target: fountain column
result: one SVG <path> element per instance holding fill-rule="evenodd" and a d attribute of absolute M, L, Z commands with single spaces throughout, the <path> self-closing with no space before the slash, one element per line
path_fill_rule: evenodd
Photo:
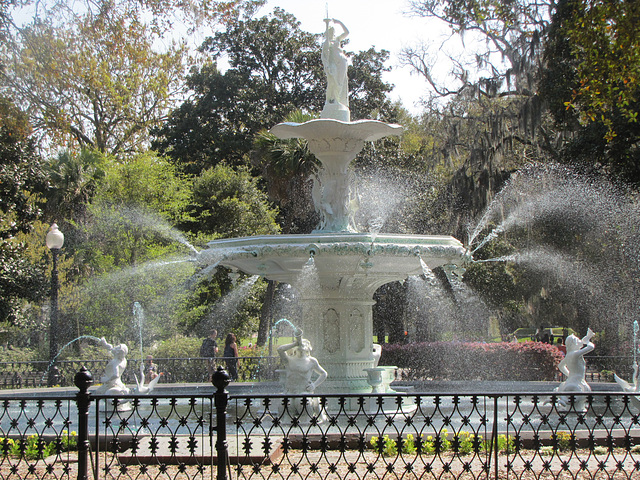
<path fill-rule="evenodd" d="M 324 393 L 359 393 L 370 392 L 371 388 L 368 384 L 365 369 L 373 366 L 372 343 L 373 332 L 372 323 L 372 306 L 375 302 L 370 298 L 346 298 L 322 299 L 303 298 L 302 303 L 303 318 L 302 322 L 305 335 L 311 342 L 314 354 L 328 374 L 328 378 L 319 389 Z"/>

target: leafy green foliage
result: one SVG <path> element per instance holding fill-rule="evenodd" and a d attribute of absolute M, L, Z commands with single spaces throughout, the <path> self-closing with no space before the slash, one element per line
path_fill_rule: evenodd
<path fill-rule="evenodd" d="M 258 180 L 250 174 L 248 168 L 242 167 L 235 169 L 225 164 L 218 164 L 195 179 L 191 204 L 188 211 L 191 220 L 186 221 L 185 225 L 188 230 L 211 236 L 226 238 L 277 233 L 278 229 L 275 219 L 277 211 L 269 206 L 266 196 L 258 187 Z"/>
<path fill-rule="evenodd" d="M 636 147 L 640 132 L 640 125 L 635 117 L 640 105 L 638 77 L 640 69 L 640 52 L 637 29 L 640 10 L 634 2 L 584 2 L 580 0 L 566 0 L 558 3 L 548 36 L 540 94 L 548 104 L 557 129 L 570 132 L 561 152 L 561 158 L 564 162 L 578 165 L 582 168 L 619 179 L 637 186 L 640 182 L 640 154 Z"/>
<path fill-rule="evenodd" d="M 137 301 L 143 304 L 148 320 L 144 328 L 148 340 L 173 334 L 189 293 L 183 286 L 194 270 L 185 253 L 187 239 L 171 225 L 183 219 L 190 192 L 190 182 L 175 173 L 175 168 L 154 154 L 141 154 L 124 161 L 108 158 L 104 166 L 104 178 L 99 185 L 88 208 L 88 221 L 79 225 L 73 236 L 78 242 L 67 247 L 73 253 L 78 271 L 77 286 L 61 298 L 61 311 L 67 320 L 64 324 L 78 326 L 74 331 L 65 332 L 69 340 L 79 334 L 88 333 L 99 337 L 104 336 L 110 339 L 137 338 L 132 312 L 133 303 Z"/>
<path fill-rule="evenodd" d="M 48 443 L 37 434 L 27 436 L 25 440 L 16 440 L 6 437 L 0 439 L 0 456 L 7 456 L 20 458 L 24 458 L 28 460 L 36 460 L 45 458 L 51 455 L 58 454 L 68 451 L 77 450 L 77 432 L 73 431 L 70 433 L 65 429 L 56 440 Z"/>
<path fill-rule="evenodd" d="M 459 455 L 468 455 L 474 453 L 491 451 L 493 446 L 481 436 L 462 430 L 450 434 L 447 428 L 443 428 L 434 436 L 421 434 L 418 440 L 413 434 L 408 434 L 404 437 L 400 437 L 396 440 L 386 434 L 381 438 L 374 435 L 369 441 L 371 448 L 385 456 L 396 456 L 399 449 L 403 455 L 428 454 L 436 454 L 450 452 Z M 513 453 L 515 449 L 515 437 L 500 434 L 497 443 L 498 452 Z"/>
<path fill-rule="evenodd" d="M 154 37 L 147 26 L 135 21 L 113 23 L 105 22 L 104 18 L 87 16 L 60 26 L 55 26 L 45 21 L 36 22 L 23 28 L 20 33 L 20 41 L 16 48 L 6 50 L 4 60 L 6 67 L 2 75 L 4 85 L 17 101 L 28 110 L 32 125 L 57 145 L 75 145 L 109 153 L 119 153 L 144 149 L 149 127 L 161 121 L 172 97 L 176 92 L 184 67 L 186 51 L 183 45 L 171 45 L 161 53 L 154 48 Z"/>
<path fill-rule="evenodd" d="M 199 357 L 199 353 L 202 342 L 202 337 L 186 337 L 181 335 L 177 335 L 168 339 L 161 341 L 153 348 L 147 352 L 157 358 L 195 358 Z"/>
<path fill-rule="evenodd" d="M 318 218 L 311 200 L 312 176 L 317 170 L 319 163 L 313 154 L 309 151 L 307 142 L 302 139 L 291 139 L 281 140 L 264 129 L 256 135 L 254 142 L 255 155 L 254 161 L 261 169 L 265 179 L 270 199 L 276 202 L 280 207 L 279 223 L 285 233 L 309 233 L 318 223 Z M 298 110 L 285 117 L 286 122 L 303 123 L 315 118 Z"/>
<path fill-rule="evenodd" d="M 608 129 L 605 139 L 610 140 L 616 136 L 613 117 L 620 116 L 630 123 L 638 123 L 638 105 L 640 90 L 640 38 L 637 27 L 640 20 L 640 5 L 636 2 L 620 2 L 575 0 L 568 2 L 573 9 L 564 19 L 563 31 L 577 61 L 577 75 L 579 82 L 573 92 L 572 99 L 566 102 L 567 108 L 578 108 L 582 122 L 601 121 Z"/>
<path fill-rule="evenodd" d="M 47 186 L 42 161 L 35 151 L 33 142 L 30 138 L 31 129 L 26 116 L 7 99 L 0 97 L 0 284 L 0 321 L 15 325 L 24 318 L 22 307 L 25 300 L 37 301 L 46 291 L 47 285 L 42 261 L 29 259 L 26 246 L 18 237 L 31 231 L 34 223 L 41 215 L 42 193 Z"/>

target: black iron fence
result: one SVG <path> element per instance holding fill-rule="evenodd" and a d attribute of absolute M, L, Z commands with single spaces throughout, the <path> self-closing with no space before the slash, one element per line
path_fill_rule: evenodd
<path fill-rule="evenodd" d="M 153 359 L 163 376 L 161 383 L 209 383 L 211 372 L 219 365 L 223 366 L 234 359 L 222 357 L 211 359 L 199 358 L 159 358 Z M 30 362 L 0 362 L 0 389 L 34 388 L 47 385 L 49 362 L 43 361 L 32 361 Z M 279 361 L 278 357 L 271 356 L 261 357 L 238 357 L 238 381 L 247 382 L 274 380 L 276 376 L 275 370 Z M 95 381 L 99 381 L 109 360 L 68 360 L 56 361 L 52 366 L 56 372 L 56 385 L 63 386 L 72 386 L 75 373 L 84 365 L 92 373 Z M 128 384 L 135 384 L 134 375 L 140 376 L 140 359 L 128 359 L 128 366 L 123 375 L 122 380 Z"/>
<path fill-rule="evenodd" d="M 25 391 L 19 395 L 0 395 L 0 479 L 66 478 L 125 479 L 281 479 L 388 478 L 471 479 L 587 478 L 628 479 L 640 477 L 640 397 L 630 393 L 602 392 L 561 397 L 551 392 L 447 394 L 405 393 L 305 396 L 269 395 L 249 391 L 241 395 L 227 393 L 229 378 L 221 368 L 214 375 L 215 394 L 198 394 L 183 390 L 170 393 L 116 397 L 91 394 L 88 389 L 91 382 L 87 370 L 81 370 L 74 379 L 77 387 L 30 395 Z"/>

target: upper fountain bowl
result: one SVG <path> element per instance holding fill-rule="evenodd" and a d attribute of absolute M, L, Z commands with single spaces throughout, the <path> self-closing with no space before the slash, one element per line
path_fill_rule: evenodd
<path fill-rule="evenodd" d="M 389 124 L 375 120 L 344 121 L 325 118 L 320 118 L 301 123 L 285 122 L 272 127 L 270 132 L 280 139 L 302 138 L 308 141 L 309 149 L 321 162 L 328 173 L 345 173 L 349 164 L 362 149 L 365 141 L 375 141 L 391 135 L 401 135 L 404 127 L 394 124 Z"/>

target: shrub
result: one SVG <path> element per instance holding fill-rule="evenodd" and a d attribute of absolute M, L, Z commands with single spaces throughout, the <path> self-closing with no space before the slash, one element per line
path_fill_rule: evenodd
<path fill-rule="evenodd" d="M 553 380 L 563 355 L 555 346 L 540 342 L 513 343 L 509 342 L 491 343 L 469 342 L 422 342 L 417 343 L 385 345 L 382 350 L 381 365 L 392 365 L 402 368 L 406 379 L 486 380 L 511 380 L 530 381 Z"/>
<path fill-rule="evenodd" d="M 200 356 L 199 352 L 203 339 L 204 338 L 192 337 L 177 336 L 171 339 L 160 342 L 152 351 L 148 352 L 157 358 L 196 358 Z M 218 343 L 219 347 L 223 346 L 224 339 L 218 339 Z"/>

